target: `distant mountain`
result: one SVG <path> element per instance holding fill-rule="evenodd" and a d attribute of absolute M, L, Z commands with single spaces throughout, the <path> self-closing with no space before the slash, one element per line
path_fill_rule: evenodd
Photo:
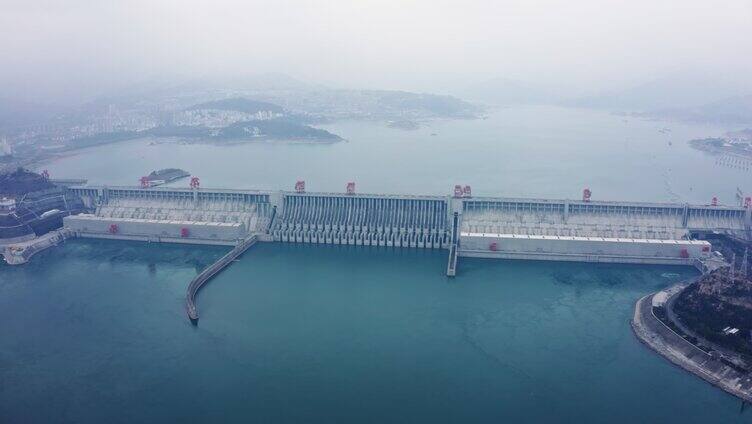
<path fill-rule="evenodd" d="M 481 108 L 452 96 L 389 90 L 372 90 L 338 89 L 302 82 L 284 74 L 262 74 L 228 78 L 198 78 L 176 82 L 171 81 L 162 85 L 157 84 L 153 81 L 136 86 L 131 90 L 123 90 L 92 102 L 88 110 L 100 110 L 114 103 L 123 109 L 143 109 L 147 107 L 170 110 L 196 110 L 202 108 L 243 112 L 257 108 L 273 107 L 261 103 L 274 105 L 273 113 L 281 113 L 278 108 L 283 109 L 286 116 L 297 116 L 301 120 L 312 122 L 317 120 L 354 118 L 359 119 L 395 119 L 414 118 L 418 119 L 443 118 L 473 118 L 483 112 Z"/>
<path fill-rule="evenodd" d="M 203 110 L 207 109 L 220 110 L 235 111 L 253 114 L 260 112 L 284 113 L 284 109 L 278 105 L 268 102 L 258 101 L 240 97 L 225 99 L 200 103 L 187 108 L 185 110 Z"/>
<path fill-rule="evenodd" d="M 292 113 L 310 117 L 317 117 L 323 120 L 356 119 L 383 120 L 421 120 L 439 118 L 449 118 L 464 119 L 477 117 L 484 112 L 482 108 L 452 96 L 389 90 L 322 89 L 300 92 L 285 91 L 256 93 L 255 98 L 281 105 Z"/>
<path fill-rule="evenodd" d="M 50 105 L 16 100 L 4 98 L 0 98 L 0 130 L 4 129 L 24 127 L 38 124 L 50 121 L 57 115 L 61 113 L 63 109 Z"/>
<path fill-rule="evenodd" d="M 496 78 L 475 83 L 459 92 L 464 97 L 473 101 L 477 101 L 493 105 L 549 104 L 557 104 L 567 97 L 563 92 L 561 88 L 550 87 L 506 78 Z"/>
<path fill-rule="evenodd" d="M 412 111 L 421 111 L 441 117 L 448 117 L 467 118 L 474 117 L 481 110 L 476 106 L 452 96 L 405 92 L 403 91 L 367 90 L 361 93 L 378 97 L 377 104 L 385 110 Z"/>
<path fill-rule="evenodd" d="M 318 85 L 305 83 L 285 74 L 279 73 L 256 74 L 215 77 L 206 77 L 176 78 L 158 77 L 152 78 L 107 92 L 90 102 L 94 107 L 112 104 L 126 105 L 143 104 L 144 102 L 161 104 L 166 101 L 180 105 L 184 107 L 204 101 L 270 91 L 299 91 L 321 89 Z"/>
<path fill-rule="evenodd" d="M 735 96 L 748 94 L 752 93 L 752 81 L 745 77 L 735 78 L 718 75 L 702 75 L 676 74 L 661 78 L 624 90 L 611 92 L 566 102 L 567 105 L 627 112 L 647 112 L 651 111 L 695 107 L 711 103 Z"/>
<path fill-rule="evenodd" d="M 271 90 L 294 90 L 296 91 L 321 89 L 325 87 L 321 85 L 305 82 L 284 73 L 261 73 L 261 74 L 230 76 L 219 78 L 207 79 L 207 85 L 217 88 L 224 87 L 230 87 L 234 89 Z"/>
<path fill-rule="evenodd" d="M 752 125 L 752 94 L 742 96 L 735 96 L 694 107 L 663 109 L 644 113 L 642 115 L 664 119 L 678 120 L 703 123 L 729 124 L 738 125 Z"/>
<path fill-rule="evenodd" d="M 263 73 L 261 74 L 239 75 L 232 76 L 214 77 L 195 78 L 183 80 L 177 83 L 169 86 L 169 93 L 180 96 L 192 93 L 245 92 L 290 91 L 303 91 L 319 89 L 323 88 L 323 86 L 307 83 L 283 73 Z"/>

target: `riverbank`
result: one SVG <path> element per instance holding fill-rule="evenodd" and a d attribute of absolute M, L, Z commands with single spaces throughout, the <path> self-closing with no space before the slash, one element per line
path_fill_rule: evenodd
<path fill-rule="evenodd" d="M 28 262 L 32 256 L 50 247 L 55 246 L 69 238 L 75 236 L 69 229 L 62 228 L 60 229 L 51 231 L 43 235 L 30 240 L 15 243 L 3 246 L 0 246 L 0 256 L 10 265 L 20 265 Z"/>
<path fill-rule="evenodd" d="M 651 294 L 643 297 L 636 302 L 634 316 L 631 325 L 635 336 L 645 345 L 674 364 L 731 394 L 747 402 L 752 402 L 752 376 L 740 372 L 725 363 L 716 355 L 707 352 L 694 345 L 679 335 L 657 318 L 653 312 L 653 306 L 656 302 L 664 304 L 683 289 L 683 286 L 675 286 L 667 290 Z"/>

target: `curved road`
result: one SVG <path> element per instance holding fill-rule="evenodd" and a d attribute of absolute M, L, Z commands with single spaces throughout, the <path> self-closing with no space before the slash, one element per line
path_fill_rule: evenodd
<path fill-rule="evenodd" d="M 647 295 L 636 302 L 632 326 L 634 333 L 641 342 L 674 364 L 731 394 L 747 402 L 752 402 L 752 377 L 748 374 L 741 374 L 712 356 L 701 350 L 677 334 L 658 319 L 652 312 L 652 301 L 653 295 Z"/>

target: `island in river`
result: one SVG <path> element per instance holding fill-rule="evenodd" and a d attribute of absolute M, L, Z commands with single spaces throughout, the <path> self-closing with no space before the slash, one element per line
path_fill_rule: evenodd
<path fill-rule="evenodd" d="M 390 121 L 386 123 L 389 128 L 397 129 L 406 130 L 410 131 L 419 129 L 420 125 L 417 122 L 409 120 L 400 120 L 396 121 Z"/>
<path fill-rule="evenodd" d="M 103 98 L 74 107 L 39 113 L 26 120 L 0 118 L 0 169 L 13 169 L 18 166 L 26 166 L 78 149 L 145 137 L 178 138 L 187 143 L 235 143 L 247 141 L 283 141 L 329 143 L 343 140 L 339 135 L 313 126 L 341 120 L 422 120 L 438 118 L 461 119 L 475 119 L 482 113 L 482 109 L 454 97 L 417 93 L 371 90 L 339 90 L 295 84 L 282 86 L 275 84 L 254 86 L 197 83 L 144 92 L 136 95 L 130 92 Z"/>
<path fill-rule="evenodd" d="M 320 142 L 333 142 L 342 141 L 341 137 L 327 131 L 282 118 L 275 118 L 266 120 L 254 120 L 235 122 L 225 127 L 215 128 L 202 125 L 191 126 L 185 125 L 165 125 L 142 131 L 125 131 L 80 138 L 71 144 L 70 148 L 80 148 L 107 143 L 147 137 L 168 138 L 180 138 L 187 141 L 204 142 L 250 141 L 254 140 L 259 141 L 282 140 Z"/>

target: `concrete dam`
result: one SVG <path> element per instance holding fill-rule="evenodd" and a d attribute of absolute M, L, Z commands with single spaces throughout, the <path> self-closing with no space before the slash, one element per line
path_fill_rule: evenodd
<path fill-rule="evenodd" d="M 577 200 L 528 199 L 477 197 L 467 195 L 437 196 L 291 192 L 193 188 L 157 188 L 72 186 L 66 190 L 80 198 L 91 213 L 65 217 L 64 225 L 78 236 L 164 242 L 234 245 L 250 235 L 256 235 L 259 241 L 443 249 L 456 248 L 458 256 L 552 260 L 671 264 L 691 264 L 693 260 L 710 255 L 710 244 L 696 237 L 709 233 L 719 233 L 749 241 L 752 216 L 750 206 L 701 205 Z"/>
<path fill-rule="evenodd" d="M 116 187 L 111 188 L 85 186 L 67 188 L 83 200 L 84 205 L 93 213 L 76 215 L 64 222 L 65 227 L 74 230 L 77 236 L 86 237 L 181 243 L 233 245 L 250 234 L 266 234 L 273 216 L 273 208 L 269 193 L 234 190 L 214 190 Z"/>
<path fill-rule="evenodd" d="M 85 237 L 177 243 L 212 244 L 234 246 L 235 257 L 252 245 L 249 241 L 395 247 L 449 250 L 446 274 L 454 277 L 460 257 L 623 263 L 691 265 L 702 269 L 702 264 L 713 257 L 712 246 L 702 238 L 706 233 L 721 234 L 747 241 L 751 240 L 752 209 L 748 201 L 745 206 L 705 205 L 603 201 L 591 201 L 588 190 L 581 200 L 566 200 L 476 197 L 461 189 L 448 196 L 357 194 L 352 190 L 342 193 L 308 193 L 299 185 L 295 191 L 265 191 L 225 189 L 149 187 L 66 186 L 68 193 L 79 198 L 90 212 L 64 217 L 64 229 L 77 237 Z M 187 295 L 189 316 L 198 317 L 193 299 L 199 287 L 233 260 L 224 260 L 196 283 Z"/>

